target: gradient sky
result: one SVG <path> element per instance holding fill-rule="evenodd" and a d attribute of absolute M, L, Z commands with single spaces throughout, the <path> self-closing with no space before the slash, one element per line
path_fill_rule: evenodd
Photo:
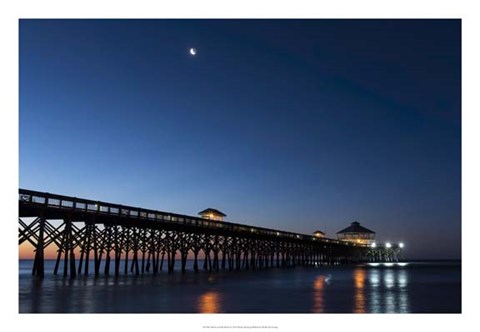
<path fill-rule="evenodd" d="M 20 187 L 24 188 L 192 215 L 207 207 L 217 208 L 228 215 L 226 220 L 308 234 L 317 229 L 326 230 L 329 237 L 355 220 L 377 232 L 377 241 L 404 241 L 408 258 L 461 258 L 461 20 L 20 20 Z M 194 46 L 198 52 L 194 58 L 187 51 Z"/>

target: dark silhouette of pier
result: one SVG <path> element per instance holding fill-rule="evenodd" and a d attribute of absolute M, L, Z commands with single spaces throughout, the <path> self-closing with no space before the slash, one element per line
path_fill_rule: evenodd
<path fill-rule="evenodd" d="M 198 272 L 200 268 L 209 271 L 248 269 L 252 270 L 276 267 L 313 266 L 371 261 L 381 257 L 397 260 L 401 251 L 399 247 L 388 248 L 390 255 L 378 256 L 378 248 L 326 238 L 228 222 L 210 220 L 201 218 L 66 196 L 19 189 L 19 246 L 27 240 L 34 248 L 35 255 L 31 274 L 44 277 L 44 251 L 49 245 L 58 248 L 54 274 L 58 274 L 60 266 L 63 260 L 63 276 L 72 278 L 82 274 L 107 275 L 156 273 L 165 270 L 170 273 L 174 271 L 177 255 L 180 259 L 181 271 L 185 273 L 188 254 L 193 255 L 193 270 Z M 54 226 L 50 220 L 61 220 L 60 226 Z M 31 223 L 25 222 L 24 218 L 35 218 Z M 93 271 L 88 270 L 93 259 Z"/>

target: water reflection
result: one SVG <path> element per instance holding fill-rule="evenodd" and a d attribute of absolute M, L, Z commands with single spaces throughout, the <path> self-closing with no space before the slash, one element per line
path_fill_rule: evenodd
<path fill-rule="evenodd" d="M 80 276 L 74 280 L 50 274 L 43 279 L 31 278 L 31 262 L 19 279 L 19 288 L 20 312 L 122 312 L 126 313 L 141 312 L 185 313 L 198 312 L 204 313 L 235 312 L 247 313 L 312 312 L 318 313 L 337 312 L 405 313 L 414 311 L 419 312 L 458 312 L 460 303 L 460 285 L 454 283 L 460 281 L 460 272 L 441 269 L 429 265 L 419 266 L 411 263 L 405 266 L 396 263 L 390 267 L 381 264 L 377 266 L 369 265 L 332 267 L 326 266 L 319 269 L 275 269 L 263 272 L 232 274 L 188 273 L 184 275 L 161 273 L 154 277 L 146 276 L 95 277 L 91 275 L 87 277 Z M 458 292 L 456 299 L 437 293 L 443 291 L 442 287 L 458 287 L 448 288 L 447 292 Z M 448 279 L 448 274 L 443 274 L 437 283 L 438 273 L 452 273 L 455 279 Z M 417 290 L 421 290 L 432 295 L 422 297 Z M 55 262 L 51 262 L 50 272 Z M 448 284 L 442 280 L 449 280 Z"/>
<path fill-rule="evenodd" d="M 394 278 L 394 274 L 392 269 L 386 269 L 384 272 L 384 283 L 386 287 L 387 288 L 389 289 L 394 287 L 395 283 Z"/>
<path fill-rule="evenodd" d="M 381 275 L 379 269 L 372 269 L 369 271 L 368 280 L 371 289 L 370 294 L 370 312 L 375 313 L 379 313 L 381 312 L 380 295 L 381 290 L 379 289 L 381 285 Z"/>
<path fill-rule="evenodd" d="M 313 284 L 313 312 L 317 313 L 321 313 L 324 312 L 324 294 L 325 280 L 325 276 L 321 275 L 316 277 Z"/>
<path fill-rule="evenodd" d="M 383 278 L 386 289 L 384 292 L 384 306 L 385 310 L 384 311 L 388 313 L 394 313 L 395 311 L 395 307 L 396 293 L 394 289 L 395 283 L 394 274 L 393 269 L 386 269 L 384 272 L 384 278 Z"/>
<path fill-rule="evenodd" d="M 365 302 L 365 287 L 366 271 L 362 268 L 358 268 L 354 270 L 353 275 L 355 288 L 354 299 L 354 308 L 353 313 L 366 313 Z"/>
<path fill-rule="evenodd" d="M 369 302 L 369 312 L 376 313 L 405 313 L 410 312 L 410 308 L 408 294 L 408 288 L 409 284 L 408 273 L 405 269 L 396 267 L 392 268 L 388 267 L 389 268 L 375 268 L 368 271 Z"/>
<path fill-rule="evenodd" d="M 408 275 L 406 271 L 404 270 L 400 270 L 397 274 L 398 285 L 400 289 L 404 289 L 407 287 L 408 283 Z"/>
<path fill-rule="evenodd" d="M 407 271 L 403 270 L 398 271 L 397 278 L 398 276 L 398 286 L 399 290 L 398 301 L 398 312 L 402 313 L 406 313 L 409 312 L 408 286 L 408 275 Z"/>
<path fill-rule="evenodd" d="M 198 312 L 201 313 L 217 313 L 221 312 L 220 295 L 218 292 L 212 291 L 210 291 L 203 294 L 199 297 L 198 304 Z"/>

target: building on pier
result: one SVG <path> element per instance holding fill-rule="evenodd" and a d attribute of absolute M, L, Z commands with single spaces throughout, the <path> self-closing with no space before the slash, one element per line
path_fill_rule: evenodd
<path fill-rule="evenodd" d="M 315 237 L 319 238 L 323 238 L 325 237 L 325 233 L 323 231 L 317 230 L 316 231 L 312 233 Z"/>
<path fill-rule="evenodd" d="M 338 232 L 337 233 L 337 239 L 343 241 L 356 243 L 361 244 L 370 245 L 375 242 L 375 232 L 364 227 L 360 225 L 360 223 L 356 221 L 353 221 L 350 226 Z"/>
<path fill-rule="evenodd" d="M 216 209 L 210 208 L 208 208 L 198 213 L 202 218 L 207 219 L 218 221 L 223 221 L 223 218 L 226 217 L 226 214 L 225 214 L 220 211 Z"/>

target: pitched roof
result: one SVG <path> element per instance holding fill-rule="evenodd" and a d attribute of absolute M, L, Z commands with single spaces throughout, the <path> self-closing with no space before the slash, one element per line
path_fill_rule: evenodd
<path fill-rule="evenodd" d="M 317 230 L 311 234 L 321 233 L 325 235 L 325 232 L 318 230 Z"/>
<path fill-rule="evenodd" d="M 352 222 L 350 226 L 338 232 L 337 233 L 337 234 L 342 233 L 371 233 L 375 234 L 375 232 L 368 229 L 362 226 L 360 226 L 360 223 L 356 221 L 354 222 Z"/>
<path fill-rule="evenodd" d="M 216 209 L 210 208 L 208 208 L 204 210 L 199 212 L 198 214 L 201 215 L 208 214 L 213 213 L 211 214 L 222 215 L 220 216 L 226 217 L 226 214 L 225 214 L 220 211 Z"/>

